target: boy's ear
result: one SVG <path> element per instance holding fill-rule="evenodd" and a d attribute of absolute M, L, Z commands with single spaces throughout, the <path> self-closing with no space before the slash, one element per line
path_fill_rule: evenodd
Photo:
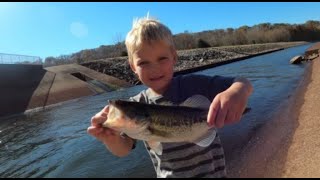
<path fill-rule="evenodd" d="M 136 73 L 136 71 L 135 67 L 132 62 L 129 62 L 130 67 L 133 72 Z"/>

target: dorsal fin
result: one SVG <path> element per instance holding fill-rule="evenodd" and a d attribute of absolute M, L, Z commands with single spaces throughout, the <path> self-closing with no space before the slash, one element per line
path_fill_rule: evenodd
<path fill-rule="evenodd" d="M 195 95 L 194 95 L 190 97 L 180 104 L 180 106 L 194 107 L 195 108 L 209 109 L 211 102 L 210 103 L 209 99 L 202 95 L 197 95 L 199 94 Z"/>

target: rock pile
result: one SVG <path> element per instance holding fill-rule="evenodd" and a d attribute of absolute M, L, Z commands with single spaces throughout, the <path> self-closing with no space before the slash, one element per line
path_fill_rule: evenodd
<path fill-rule="evenodd" d="M 216 47 L 197 49 L 178 51 L 178 61 L 174 69 L 175 72 L 209 64 L 218 63 L 224 61 L 228 61 L 237 58 L 244 57 L 273 50 L 295 46 L 307 43 L 305 42 L 291 42 L 289 43 L 276 43 L 260 44 L 246 45 L 236 46 Z M 131 83 L 132 84 L 136 84 L 140 82 L 130 68 L 127 57 L 117 57 L 115 58 L 109 58 L 86 62 L 81 64 L 82 65 L 89 68 L 105 74 L 113 76 Z"/>

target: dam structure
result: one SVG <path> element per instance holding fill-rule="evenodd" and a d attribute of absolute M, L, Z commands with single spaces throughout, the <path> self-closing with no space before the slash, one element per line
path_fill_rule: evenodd
<path fill-rule="evenodd" d="M 36 56 L 31 56 L 11 54 L 0 53 L 0 118 L 6 116 L 22 113 L 29 109 L 40 108 L 49 105 L 86 96 L 99 94 L 105 92 L 112 91 L 118 89 L 132 86 L 131 84 L 119 79 L 90 69 L 77 64 L 71 64 L 47 67 L 44 67 L 41 58 Z"/>

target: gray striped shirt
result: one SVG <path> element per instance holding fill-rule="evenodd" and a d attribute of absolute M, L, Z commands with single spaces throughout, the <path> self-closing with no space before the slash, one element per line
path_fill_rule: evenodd
<path fill-rule="evenodd" d="M 220 141 L 218 133 L 209 147 L 202 147 L 192 143 L 161 143 L 163 150 L 162 155 L 156 154 L 145 141 L 145 145 L 153 163 L 157 176 L 162 178 L 177 177 L 183 177 L 187 178 L 196 177 L 226 177 L 225 160 L 223 148 Z M 152 96 L 148 88 L 135 96 L 130 98 L 131 100 L 150 104 L 156 104 L 165 101 L 169 101 L 175 104 L 179 104 L 192 95 L 199 94 L 206 96 L 211 101 L 219 93 L 227 89 L 233 82 L 234 78 L 229 77 L 215 76 L 211 77 L 209 76 L 189 74 L 189 75 L 178 76 L 173 79 L 167 91 L 161 96 Z"/>

